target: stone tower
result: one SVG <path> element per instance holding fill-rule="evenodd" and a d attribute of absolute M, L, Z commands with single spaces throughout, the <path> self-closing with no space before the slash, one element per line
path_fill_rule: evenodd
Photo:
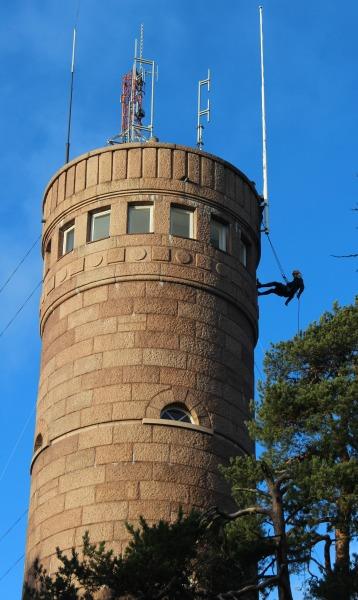
<path fill-rule="evenodd" d="M 249 401 L 253 394 L 253 351 L 257 336 L 256 268 L 259 256 L 259 198 L 252 183 L 239 170 L 216 156 L 182 146 L 152 142 L 144 144 L 132 143 L 98 149 L 74 159 L 55 174 L 46 188 L 43 206 L 44 225 L 43 234 L 44 280 L 40 319 L 43 344 L 32 473 L 32 483 L 27 546 L 27 565 L 37 556 L 51 570 L 57 565 L 54 556 L 56 545 L 65 550 L 81 543 L 83 533 L 88 529 L 92 541 L 106 540 L 116 551 L 121 551 L 128 540 L 125 521 L 134 522 L 142 514 L 149 522 L 176 517 L 179 506 L 203 508 L 216 503 L 225 508 L 230 498 L 216 467 L 238 453 L 249 453 L 253 450 L 244 423 L 249 414 Z"/>

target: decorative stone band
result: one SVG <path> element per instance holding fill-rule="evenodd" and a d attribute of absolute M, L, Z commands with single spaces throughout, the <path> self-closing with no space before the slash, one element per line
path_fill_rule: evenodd
<path fill-rule="evenodd" d="M 220 431 L 221 430 L 206 427 L 193 423 L 180 422 L 175 420 L 148 418 L 141 418 L 143 419 L 121 420 L 113 420 L 89 426 L 77 427 L 53 439 L 50 443 L 43 446 L 33 455 L 30 466 L 30 474 L 31 474 L 35 463 L 41 454 L 47 449 L 59 442 L 74 435 L 77 435 L 81 432 L 86 430 L 97 429 L 104 427 L 110 427 L 117 423 L 142 423 L 143 425 L 156 426 L 160 426 L 172 428 L 177 428 L 200 433 L 204 435 L 221 437 L 235 446 L 239 449 L 241 453 L 249 454 L 246 448 L 236 440 Z"/>

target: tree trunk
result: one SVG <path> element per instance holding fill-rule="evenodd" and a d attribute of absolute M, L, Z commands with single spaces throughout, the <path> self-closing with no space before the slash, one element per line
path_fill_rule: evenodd
<path fill-rule="evenodd" d="M 277 551 L 277 566 L 280 573 L 280 578 L 278 586 L 278 596 L 279 600 L 293 600 L 292 592 L 291 589 L 289 572 L 287 562 L 287 554 L 282 548 Z"/>
<path fill-rule="evenodd" d="M 279 575 L 278 592 L 278 596 L 279 600 L 293 600 L 290 582 L 290 578 L 288 566 L 287 545 L 287 541 L 283 505 L 281 489 L 276 485 L 271 489 L 270 489 L 272 497 L 272 507 L 274 531 L 279 541 L 278 542 L 276 553 L 277 569 L 277 574 Z"/>
<path fill-rule="evenodd" d="M 340 499 L 337 504 L 339 509 L 337 522 L 337 526 L 335 530 L 336 543 L 335 546 L 335 561 L 334 570 L 340 577 L 341 581 L 348 579 L 350 571 L 350 526 L 352 515 L 349 507 Z M 343 585 L 340 591 L 340 600 L 350 600 L 350 594 L 346 587 Z M 352 491 L 350 490 L 345 490 L 346 494 Z"/>
<path fill-rule="evenodd" d="M 349 547 L 350 548 L 349 532 L 347 527 L 343 527 L 335 530 L 336 540 L 336 553 L 335 568 L 339 569 L 343 573 L 349 573 L 350 557 Z"/>

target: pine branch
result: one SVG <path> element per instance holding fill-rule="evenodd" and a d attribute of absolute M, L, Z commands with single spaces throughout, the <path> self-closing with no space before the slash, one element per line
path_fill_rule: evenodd
<path fill-rule="evenodd" d="M 281 573 L 279 574 L 268 578 L 259 584 L 248 585 L 241 589 L 236 591 L 232 590 L 227 592 L 222 593 L 217 596 L 217 600 L 235 600 L 240 597 L 252 591 L 261 591 L 276 584 L 280 582 Z"/>
<path fill-rule="evenodd" d="M 239 491 L 245 492 L 262 495 L 263 496 L 270 499 L 271 498 L 270 494 L 259 489 L 247 488 L 237 487 L 236 490 Z"/>
<path fill-rule="evenodd" d="M 316 559 L 311 555 L 310 556 L 310 561 L 311 561 L 316 564 L 319 568 L 320 570 L 324 570 L 324 566 Z M 311 572 L 310 574 L 312 575 Z"/>
<path fill-rule="evenodd" d="M 265 568 L 262 572 L 262 573 L 258 575 L 258 578 L 266 577 L 266 573 L 268 570 L 268 569 L 272 567 L 276 560 L 276 557 L 274 557 Z"/>
<path fill-rule="evenodd" d="M 276 479 L 275 484 L 276 487 L 279 488 L 282 482 L 292 479 L 292 476 L 286 471 L 285 471 Z"/>
<path fill-rule="evenodd" d="M 256 505 L 243 509 L 239 510 L 233 513 L 227 513 L 215 507 L 216 514 L 221 517 L 227 520 L 235 520 L 240 517 L 252 514 L 261 514 L 266 515 L 272 518 L 272 511 L 258 505 Z"/>
<path fill-rule="evenodd" d="M 177 576 L 175 574 L 168 583 L 157 595 L 153 596 L 153 600 L 160 600 L 166 596 L 167 596 L 168 592 L 170 592 L 173 585 L 177 580 Z"/>

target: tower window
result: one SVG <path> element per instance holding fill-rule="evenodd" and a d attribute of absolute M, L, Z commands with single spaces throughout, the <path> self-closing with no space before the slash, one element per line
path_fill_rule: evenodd
<path fill-rule="evenodd" d="M 45 273 L 47 273 L 50 267 L 51 251 L 51 240 L 49 240 L 46 246 L 45 254 L 44 259 Z"/>
<path fill-rule="evenodd" d="M 96 212 L 90 213 L 89 228 L 89 241 L 95 241 L 109 237 L 110 214 L 110 210 L 104 210 Z"/>
<path fill-rule="evenodd" d="M 74 221 L 70 221 L 72 222 L 66 224 L 60 231 L 60 252 L 61 256 L 62 256 L 70 252 L 74 249 L 74 242 L 75 230 Z"/>
<path fill-rule="evenodd" d="M 212 216 L 211 223 L 211 244 L 216 248 L 223 251 L 227 252 L 228 248 L 228 234 L 229 228 L 227 224 Z"/>
<path fill-rule="evenodd" d="M 239 252 L 240 261 L 243 266 L 247 267 L 248 247 L 244 240 L 241 239 L 240 241 Z"/>
<path fill-rule="evenodd" d="M 153 232 L 153 204 L 130 204 L 128 207 L 128 218 L 127 233 L 132 234 L 149 233 Z"/>
<path fill-rule="evenodd" d="M 179 421 L 189 423 L 193 422 L 190 412 L 186 410 L 186 408 L 179 405 L 173 405 L 175 404 L 164 407 L 162 410 L 160 416 L 161 419 L 165 419 Z"/>
<path fill-rule="evenodd" d="M 42 447 L 43 443 L 43 439 L 41 433 L 39 433 L 36 437 L 34 447 L 34 452 L 36 452 Z"/>
<path fill-rule="evenodd" d="M 170 217 L 170 233 L 173 235 L 188 238 L 194 238 L 194 214 L 192 210 L 183 207 L 175 206 L 171 206 Z"/>

